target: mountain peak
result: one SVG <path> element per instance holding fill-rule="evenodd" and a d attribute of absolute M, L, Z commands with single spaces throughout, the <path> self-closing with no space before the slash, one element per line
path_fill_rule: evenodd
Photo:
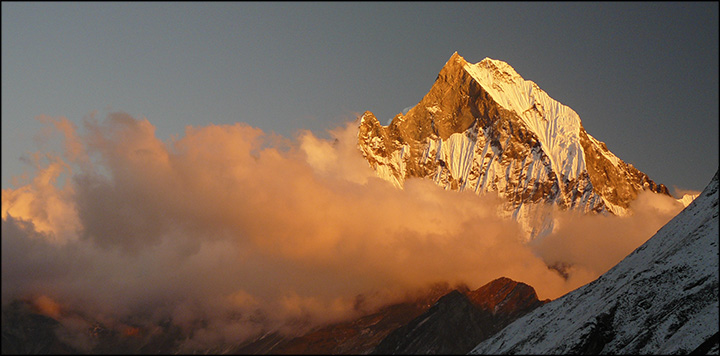
<path fill-rule="evenodd" d="M 461 55 L 460 56 L 456 50 L 451 56 L 449 60 L 445 63 L 456 62 L 467 63 L 467 62 Z"/>
<path fill-rule="evenodd" d="M 468 298 L 476 305 L 495 314 L 499 312 L 509 315 L 519 311 L 526 311 L 544 303 L 546 301 L 539 301 L 534 288 L 524 283 L 515 281 L 506 277 L 502 277 L 488 283 L 474 291 L 468 293 Z"/>
<path fill-rule="evenodd" d="M 507 82 L 513 82 L 517 80 L 524 80 L 511 65 L 501 60 L 494 59 L 487 57 L 477 63 L 470 63 L 456 51 L 454 52 L 446 63 L 445 67 L 449 66 L 453 68 L 463 69 L 471 74 L 484 72 L 491 73 L 497 79 L 501 79 Z M 461 67 L 455 67 L 458 63 Z"/>
<path fill-rule="evenodd" d="M 450 190 L 471 190 L 478 194 L 492 191 L 507 199 L 507 211 L 523 225 L 531 238 L 551 231 L 553 222 L 537 218 L 545 214 L 542 202 L 553 204 L 564 210 L 571 208 L 586 212 L 608 212 L 618 215 L 627 214 L 631 202 L 644 189 L 668 195 L 667 188 L 652 181 L 643 173 L 622 161 L 585 131 L 576 112 L 552 98 L 532 81 L 523 79 L 508 63 L 488 57 L 473 65 L 455 52 L 441 69 L 434 84 L 418 104 L 404 114 L 398 114 L 388 126 L 379 125 L 376 120 L 362 120 L 358 136 L 358 145 L 368 162 L 380 176 L 401 188 L 406 178 L 425 177 Z"/>
<path fill-rule="evenodd" d="M 497 78 L 506 80 L 512 82 L 516 80 L 523 80 L 523 78 L 516 72 L 514 68 L 504 61 L 493 59 L 487 57 L 474 65 L 470 64 L 470 65 L 475 67 L 477 71 L 479 69 L 489 71 L 494 73 Z"/>

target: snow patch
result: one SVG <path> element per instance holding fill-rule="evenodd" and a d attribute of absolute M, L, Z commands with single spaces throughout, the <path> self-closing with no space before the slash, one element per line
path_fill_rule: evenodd
<path fill-rule="evenodd" d="M 700 195 L 698 194 L 684 194 L 682 198 L 676 200 L 683 204 L 683 206 L 687 207 L 695 199 Z"/>

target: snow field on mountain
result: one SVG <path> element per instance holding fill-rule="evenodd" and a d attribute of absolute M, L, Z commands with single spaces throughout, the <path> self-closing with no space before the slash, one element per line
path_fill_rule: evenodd
<path fill-rule="evenodd" d="M 542 146 L 552 162 L 553 169 L 569 179 L 576 179 L 585 169 L 584 154 L 579 142 L 579 134 L 581 125 L 579 116 L 573 110 L 551 98 L 533 82 L 522 78 L 507 63 L 487 58 L 476 64 L 465 63 L 464 68 L 491 96 L 497 103 L 508 110 L 515 112 L 529 128 L 533 132 L 538 136 Z"/>

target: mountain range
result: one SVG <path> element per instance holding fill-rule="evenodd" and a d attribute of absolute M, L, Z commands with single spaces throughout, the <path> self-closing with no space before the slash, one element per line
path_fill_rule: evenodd
<path fill-rule="evenodd" d="M 287 335 L 273 329 L 244 341 L 192 351 L 199 353 L 245 354 L 532 354 L 717 354 L 719 337 L 718 232 L 718 173 L 699 196 L 687 196 L 682 199 L 686 208 L 646 242 L 597 279 L 553 301 L 539 300 L 532 286 L 502 276 L 474 290 L 465 285 L 438 284 L 413 297 L 381 307 L 355 319 L 317 326 L 302 335 Z M 519 222 L 526 232 L 526 242 L 553 231 L 552 209 L 573 210 L 588 214 L 631 215 L 630 204 L 643 190 L 669 196 L 668 189 L 610 152 L 605 144 L 586 133 L 576 112 L 551 98 L 533 82 L 524 79 L 507 63 L 487 58 L 473 65 L 456 53 L 445 64 L 427 95 L 413 109 L 395 116 L 386 127 L 369 111 L 360 116 L 357 147 L 378 176 L 402 189 L 407 179 L 429 179 L 447 190 L 469 190 L 478 194 L 497 193 L 503 200 L 502 214 Z M 2 353 L 61 354 L 88 352 L 70 344 L 61 322 L 38 311 L 31 300 L 17 300 L 2 307 Z M 189 336 L 169 319 L 151 329 L 134 326 L 118 331 L 88 316 L 68 310 L 69 316 L 89 326 L 82 336 L 91 344 L 90 353 L 180 353 Z"/>

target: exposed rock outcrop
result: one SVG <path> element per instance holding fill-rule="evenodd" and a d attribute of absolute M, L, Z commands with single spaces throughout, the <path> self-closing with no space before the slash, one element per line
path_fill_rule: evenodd
<path fill-rule="evenodd" d="M 499 278 L 473 291 L 465 290 L 455 290 L 439 299 L 429 310 L 391 333 L 374 349 L 373 354 L 465 354 L 481 341 L 489 337 L 519 317 L 548 302 L 539 300 L 532 286 L 505 278 Z"/>

